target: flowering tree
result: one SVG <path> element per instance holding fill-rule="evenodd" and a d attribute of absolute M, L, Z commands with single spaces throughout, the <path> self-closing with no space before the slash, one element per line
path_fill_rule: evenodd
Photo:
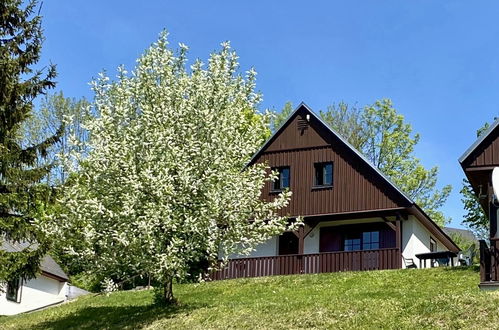
<path fill-rule="evenodd" d="M 181 44 L 178 53 L 168 49 L 167 34 L 163 34 L 138 60 L 135 70 L 129 75 L 123 68 L 119 69 L 117 80 L 113 82 L 103 73 L 93 84 L 95 94 L 94 109 L 95 115 L 86 125 L 90 133 L 87 150 L 91 150 L 80 165 L 65 193 L 62 203 L 66 209 L 51 226 L 52 234 L 64 235 L 68 251 L 77 255 L 96 272 L 119 276 L 126 273 L 149 274 L 164 285 L 164 300 L 173 301 L 171 285 L 173 279 L 187 277 L 190 264 L 203 260 L 215 261 L 219 255 L 227 256 L 232 253 L 248 253 L 256 245 L 289 228 L 288 220 L 275 212 L 288 204 L 290 193 L 286 192 L 271 202 L 260 201 L 261 187 L 273 177 L 264 165 L 256 165 L 243 170 L 251 155 L 258 149 L 267 133 L 267 114 L 259 114 L 256 109 L 261 97 L 255 90 L 255 73 L 252 69 L 244 76 L 239 75 L 236 52 L 231 51 L 228 43 L 223 43 L 220 51 L 211 55 L 207 67 L 199 60 L 187 67 L 187 47 Z"/>

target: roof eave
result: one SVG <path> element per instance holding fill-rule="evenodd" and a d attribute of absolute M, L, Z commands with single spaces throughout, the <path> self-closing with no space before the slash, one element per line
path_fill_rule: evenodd
<path fill-rule="evenodd" d="M 464 165 L 463 164 L 466 160 L 477 147 L 488 137 L 497 126 L 499 126 L 499 118 L 492 123 L 492 124 L 489 128 L 478 137 L 475 141 L 463 154 L 458 160 L 461 165 L 462 166 Z"/>

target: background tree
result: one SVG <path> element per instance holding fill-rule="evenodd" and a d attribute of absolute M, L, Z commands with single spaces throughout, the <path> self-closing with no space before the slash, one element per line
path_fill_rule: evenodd
<path fill-rule="evenodd" d="M 37 167 L 36 162 L 38 158 L 46 155 L 49 148 L 58 141 L 61 131 L 33 145 L 24 146 L 18 141 L 20 127 L 32 112 L 34 99 L 55 85 L 53 80 L 56 75 L 55 67 L 51 64 L 45 72 L 31 69 L 39 60 L 43 38 L 40 15 L 34 15 L 34 11 L 37 7 L 37 1 L 30 1 L 25 5 L 19 0 L 5 0 L 0 2 L 0 206 L 0 244 L 6 240 L 16 243 L 21 243 L 29 245 L 21 252 L 10 252 L 0 249 L 0 282 L 12 280 L 20 277 L 26 279 L 34 276 L 38 269 L 40 260 L 46 253 L 48 246 L 46 239 L 40 230 L 32 224 L 43 212 L 51 197 L 51 188 L 38 183 L 50 172 L 50 163 Z"/>
<path fill-rule="evenodd" d="M 61 126 L 65 127 L 58 141 L 48 148 L 45 157 L 37 157 L 37 166 L 41 166 L 52 165 L 50 173 L 45 178 L 45 182 L 52 186 L 59 186 L 65 182 L 68 177 L 68 170 L 63 164 L 62 159 L 73 151 L 84 152 L 83 150 L 75 150 L 75 148 L 82 148 L 84 144 L 88 139 L 88 132 L 82 125 L 83 121 L 89 118 L 90 114 L 90 104 L 85 98 L 79 99 L 65 97 L 62 91 L 57 93 L 46 95 L 41 101 L 40 106 L 32 112 L 32 115 L 23 122 L 19 131 L 19 141 L 25 146 L 36 145 L 49 137 L 54 135 Z M 71 142 L 72 140 L 80 142 L 77 144 Z"/>
<path fill-rule="evenodd" d="M 359 151 L 363 153 L 366 158 L 378 168 L 420 206 L 424 209 L 435 222 L 442 226 L 450 220 L 443 215 L 439 209 L 445 202 L 451 191 L 451 185 L 446 185 L 441 189 L 437 189 L 438 166 L 427 169 L 422 165 L 420 160 L 414 155 L 414 148 L 419 141 L 419 135 L 412 133 L 413 129 L 410 124 L 404 122 L 404 117 L 393 108 L 392 102 L 388 99 L 383 99 L 360 109 L 355 106 L 350 106 L 344 103 L 328 106 L 326 110 L 319 113 L 320 117 Z M 283 115 L 277 115 L 273 125 L 279 125 L 288 117 Z M 292 108 L 291 104 L 287 104 L 286 108 Z"/>
<path fill-rule="evenodd" d="M 466 226 L 475 233 L 476 236 L 482 239 L 488 239 L 489 235 L 489 220 L 482 208 L 477 197 L 474 192 L 471 185 L 467 179 L 463 179 L 463 186 L 460 192 L 462 195 L 461 200 L 463 204 L 465 211 L 467 212 L 463 219 L 462 224 Z M 477 139 L 490 127 L 490 123 L 485 123 L 481 128 L 477 130 Z"/>
<path fill-rule="evenodd" d="M 288 101 L 281 110 L 280 112 L 272 111 L 272 116 L 270 122 L 270 128 L 272 132 L 275 132 L 284 122 L 293 111 L 294 109 L 292 104 L 293 103 Z"/>
<path fill-rule="evenodd" d="M 67 207 L 66 212 L 47 229 L 58 237 L 65 236 L 68 249 L 96 273 L 107 274 L 111 288 L 111 279 L 127 274 L 148 274 L 163 286 L 163 300 L 173 301 L 172 280 L 186 278 L 192 264 L 200 260 L 216 261 L 220 253 L 226 257 L 232 253 L 247 253 L 256 245 L 289 228 L 287 217 L 278 216 L 276 211 L 288 204 L 290 192 L 283 193 L 270 203 L 259 200 L 262 186 L 270 179 L 267 168 L 262 164 L 242 170 L 252 155 L 261 145 L 268 128 L 267 115 L 255 116 L 260 97 L 254 90 L 256 73 L 251 69 L 244 77 L 238 74 L 237 56 L 225 42 L 220 52 L 210 55 L 207 67 L 199 60 L 187 68 L 187 47 L 182 44 L 178 54 L 169 49 L 165 34 L 139 58 L 137 66 L 131 75 L 120 67 L 116 82 L 103 75 L 94 84 L 95 100 L 93 104 L 95 117 L 85 123 L 91 133 L 87 145 L 90 151 L 76 174 L 74 183 L 68 186 L 61 202 Z"/>

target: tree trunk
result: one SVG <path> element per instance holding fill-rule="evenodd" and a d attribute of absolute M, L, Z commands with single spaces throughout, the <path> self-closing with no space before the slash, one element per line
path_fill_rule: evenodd
<path fill-rule="evenodd" d="M 173 304 L 176 302 L 174 296 L 173 297 L 173 292 L 172 285 L 173 279 L 172 277 L 168 277 L 165 282 L 164 285 L 164 299 L 165 303 L 169 304 Z"/>

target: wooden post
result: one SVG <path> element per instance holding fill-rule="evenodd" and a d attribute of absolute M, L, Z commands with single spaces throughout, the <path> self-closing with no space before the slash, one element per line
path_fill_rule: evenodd
<path fill-rule="evenodd" d="M 490 186 L 489 187 L 489 220 L 490 232 L 489 236 L 491 261 L 490 262 L 490 281 L 496 281 L 499 279 L 499 275 L 497 271 L 499 262 L 497 252 L 497 240 L 495 239 L 497 232 L 497 214 L 498 208 L 494 202 L 494 195 Z"/>
<path fill-rule="evenodd" d="M 298 249 L 298 254 L 302 255 L 303 253 L 304 255 L 304 243 L 305 233 L 304 226 L 300 226 L 298 229 L 298 235 L 297 235 L 299 240 Z"/>
<path fill-rule="evenodd" d="M 396 217 L 396 221 L 395 225 L 396 229 L 396 247 L 399 251 L 400 254 L 398 259 L 397 264 L 398 268 L 402 268 L 402 230 L 401 226 L 402 226 L 400 217 L 398 214 Z"/>

